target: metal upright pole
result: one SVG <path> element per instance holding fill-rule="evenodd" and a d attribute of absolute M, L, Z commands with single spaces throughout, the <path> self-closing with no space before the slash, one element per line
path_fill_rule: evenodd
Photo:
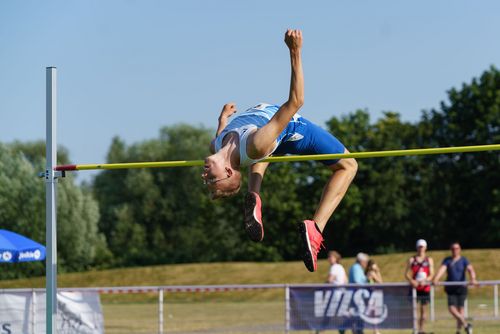
<path fill-rule="evenodd" d="M 499 315 L 499 311 L 498 296 L 498 284 L 495 284 L 494 287 L 494 302 L 493 300 L 494 308 L 494 316 L 496 319 Z"/>
<path fill-rule="evenodd" d="M 417 298 L 417 292 L 416 288 L 412 288 L 412 300 L 413 320 L 413 333 L 416 334 L 418 333 L 418 323 Z"/>
<path fill-rule="evenodd" d="M 434 322 L 435 320 L 435 290 L 434 286 L 431 286 L 430 295 L 430 318 L 431 322 Z"/>
<path fill-rule="evenodd" d="M 36 334 L 37 330 L 36 324 L 37 320 L 36 313 L 37 315 L 37 300 L 36 293 L 35 289 L 32 289 L 32 311 L 31 315 L 32 319 L 31 326 L 31 334 Z"/>
<path fill-rule="evenodd" d="M 285 334 L 288 334 L 290 330 L 290 288 L 288 284 L 286 284 L 285 287 Z"/>
<path fill-rule="evenodd" d="M 57 331 L 56 325 L 57 307 L 57 254 L 56 219 L 56 188 L 57 176 L 54 168 L 57 164 L 56 115 L 56 67 L 46 67 L 46 168 L 45 172 L 46 192 L 46 248 L 47 252 L 46 261 L 46 334 L 55 334 Z"/>
<path fill-rule="evenodd" d="M 164 317 L 163 315 L 164 311 L 163 307 L 164 301 L 164 292 L 163 288 L 160 288 L 159 290 L 158 301 L 159 305 L 158 303 L 158 332 L 159 334 L 163 334 L 164 332 Z"/>

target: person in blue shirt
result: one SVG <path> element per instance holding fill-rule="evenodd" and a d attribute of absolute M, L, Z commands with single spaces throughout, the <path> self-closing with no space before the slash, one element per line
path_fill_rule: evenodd
<path fill-rule="evenodd" d="M 368 283 L 368 280 L 365 271 L 366 268 L 369 260 L 369 256 L 367 254 L 363 253 L 358 253 L 356 257 L 356 261 L 351 267 L 349 271 L 349 283 L 364 284 Z"/>
<path fill-rule="evenodd" d="M 356 262 L 350 267 L 349 272 L 349 283 L 360 284 L 365 284 L 369 283 L 368 279 L 365 273 L 368 263 L 370 257 L 366 254 L 361 252 L 356 255 Z M 353 334 L 363 334 L 364 323 L 361 319 L 357 318 L 356 320 L 352 321 L 351 325 Z"/>
<path fill-rule="evenodd" d="M 451 244 L 450 249 L 452 253 L 452 256 L 446 257 L 443 261 L 433 281 L 435 285 L 438 284 L 441 277 L 447 272 L 447 282 L 466 282 L 466 272 L 469 273 L 471 284 L 477 285 L 476 274 L 473 267 L 466 257 L 461 256 L 461 246 L 457 241 Z M 464 308 L 465 300 L 467 297 L 467 285 L 459 285 L 457 286 L 445 286 L 445 291 L 448 297 L 448 308 L 450 313 L 457 321 L 457 333 L 460 333 L 462 327 L 464 327 L 467 334 L 472 334 L 472 324 L 468 323 L 467 322 L 464 317 Z"/>

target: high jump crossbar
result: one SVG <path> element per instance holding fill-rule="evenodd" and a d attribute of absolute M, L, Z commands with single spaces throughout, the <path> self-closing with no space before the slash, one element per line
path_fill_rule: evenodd
<path fill-rule="evenodd" d="M 261 161 L 270 163 L 283 162 L 293 162 L 308 161 L 331 160 L 350 158 L 363 159 L 370 158 L 393 157 L 410 156 L 443 154 L 464 153 L 492 151 L 496 151 L 500 150 L 500 144 L 491 144 L 487 145 L 463 146 L 452 147 L 432 148 L 407 149 L 403 150 L 372 151 L 336 154 L 304 155 L 279 156 L 267 158 Z M 129 169 L 152 168 L 187 167 L 198 166 L 204 166 L 204 160 L 185 160 L 183 161 L 136 162 L 96 164 L 84 164 L 62 165 L 54 167 L 56 171 L 102 170 Z"/>

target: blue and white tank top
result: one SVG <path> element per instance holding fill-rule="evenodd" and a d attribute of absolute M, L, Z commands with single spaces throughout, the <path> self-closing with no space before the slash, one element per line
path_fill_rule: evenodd
<path fill-rule="evenodd" d="M 215 152 L 219 151 L 222 147 L 222 143 L 224 138 L 228 133 L 233 132 L 237 133 L 239 137 L 240 152 L 240 166 L 248 166 L 266 158 L 266 156 L 258 159 L 252 159 L 248 157 L 246 149 L 248 137 L 251 133 L 267 124 L 279 109 L 280 105 L 274 105 L 263 103 L 257 105 L 234 117 L 226 127 L 215 140 Z M 275 146 L 270 154 L 277 148 L 284 136 L 282 133 L 278 138 Z M 296 114 L 293 118 L 300 118 L 300 115 Z"/>

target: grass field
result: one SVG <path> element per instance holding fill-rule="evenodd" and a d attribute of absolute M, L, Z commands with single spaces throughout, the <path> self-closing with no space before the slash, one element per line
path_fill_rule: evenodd
<path fill-rule="evenodd" d="M 264 283 L 324 283 L 328 267 L 326 260 L 322 260 L 316 273 L 308 273 L 301 262 L 261 263 L 223 263 L 168 265 L 61 274 L 58 283 L 60 287 L 81 287 L 155 285 L 255 284 Z M 284 320 L 283 289 L 247 292 L 211 293 L 184 293 L 166 294 L 164 307 L 165 327 L 167 333 L 213 332 L 238 333 L 282 332 Z M 153 294 L 132 294 L 128 295 L 101 295 L 105 320 L 106 333 L 156 333 L 158 326 L 158 313 L 157 296 Z M 500 250 L 468 250 L 464 252 L 476 269 L 479 280 L 489 280 L 500 279 L 500 261 L 495 260 L 500 257 Z M 374 256 L 375 260 L 379 265 L 386 282 L 402 282 L 405 262 L 411 253 L 397 254 Z M 492 287 L 471 289 L 469 304 L 472 318 L 492 314 Z M 436 294 L 436 312 L 438 319 L 429 329 L 436 333 L 454 333 L 453 324 L 447 312 L 443 293 L 439 287 Z M 45 281 L 44 276 L 35 278 L 6 281 L 0 281 L 0 288 L 23 288 L 44 287 Z M 495 334 L 500 333 L 500 321 L 482 321 L 475 321 L 475 333 Z M 437 265 L 449 252 L 447 251 L 430 252 Z M 352 258 L 343 259 L 343 264 L 347 269 L 353 262 Z M 390 331 L 390 333 L 410 333 L 406 331 Z"/>
<path fill-rule="evenodd" d="M 165 323 L 164 328 L 166 333 L 251 333 L 284 333 L 284 301 L 267 302 L 229 302 L 165 303 Z M 106 321 L 106 333 L 114 334 L 123 333 L 155 333 L 158 327 L 157 322 L 157 315 L 158 309 L 156 304 L 147 303 L 145 304 L 104 304 L 104 313 Z M 454 333 L 454 325 L 444 308 L 439 308 L 437 313 L 438 319 L 427 326 L 426 330 L 437 334 L 446 333 Z M 486 334 L 500 334 L 500 320 L 487 320 L 475 321 L 473 318 L 475 333 Z M 381 330 L 393 334 L 409 334 L 412 330 Z M 135 321 L 125 321 L 131 317 L 133 311 Z M 438 304 L 444 304 L 445 300 L 439 300 Z M 300 331 L 299 333 L 311 333 L 311 331 Z M 370 329 L 364 333 L 374 333 Z M 325 331 L 322 333 L 333 333 L 333 331 Z"/>
<path fill-rule="evenodd" d="M 303 263 L 298 261 L 294 262 L 259 263 L 246 262 L 240 263 L 213 263 L 166 265 L 133 268 L 129 268 L 62 274 L 58 276 L 59 287 L 129 286 L 136 285 L 181 285 L 275 283 L 315 283 L 324 282 L 328 268 L 327 260 L 320 260 L 317 273 L 309 273 L 304 267 Z M 476 269 L 479 280 L 487 280 L 500 279 L 500 253 L 500 249 L 488 249 L 484 250 L 465 250 L 462 254 L 469 259 Z M 380 267 L 385 281 L 390 282 L 399 282 L 404 280 L 403 275 L 404 268 L 407 260 L 414 253 L 397 253 L 399 254 L 379 255 L 373 257 Z M 36 277 L 36 278 L 0 281 L 0 288 L 45 287 L 45 277 Z M 430 254 L 438 265 L 445 256 L 449 255 L 449 251 L 431 251 Z M 347 258 L 342 261 L 346 269 L 355 261 L 351 258 Z"/>

